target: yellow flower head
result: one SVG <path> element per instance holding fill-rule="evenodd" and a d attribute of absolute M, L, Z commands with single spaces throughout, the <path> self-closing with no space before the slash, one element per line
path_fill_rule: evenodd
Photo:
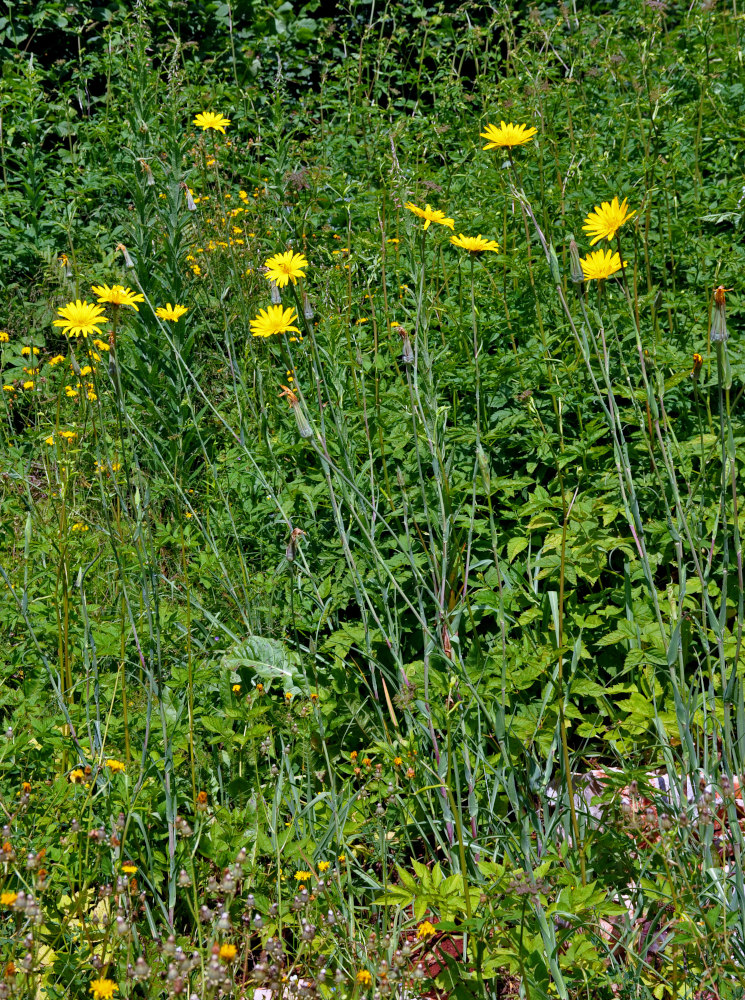
<path fill-rule="evenodd" d="M 111 349 L 108 343 L 99 339 L 94 339 L 93 343 L 97 350 L 107 352 Z"/>
<path fill-rule="evenodd" d="M 233 944 L 224 944 L 220 946 L 219 955 L 220 959 L 228 962 L 234 960 L 237 954 L 237 947 Z"/>
<path fill-rule="evenodd" d="M 250 324 L 252 335 L 258 337 L 267 337 L 288 332 L 300 333 L 299 329 L 292 324 L 298 319 L 295 309 L 289 308 L 283 309 L 282 304 L 268 306 L 267 310 L 260 310 L 259 314 Z"/>
<path fill-rule="evenodd" d="M 125 764 L 122 762 L 115 759 L 108 759 L 106 762 L 106 766 L 113 772 L 125 771 Z"/>
<path fill-rule="evenodd" d="M 309 871 L 297 871 L 294 876 L 295 880 L 299 882 L 304 881 L 308 881 L 314 877 L 313 873 Z"/>
<path fill-rule="evenodd" d="M 89 531 L 89 526 L 81 522 L 75 522 L 72 526 L 72 531 Z"/>
<path fill-rule="evenodd" d="M 77 337 L 81 335 L 86 338 L 90 334 L 100 334 L 99 325 L 106 322 L 106 317 L 103 310 L 99 305 L 88 303 L 79 299 L 63 307 L 58 308 L 58 314 L 61 318 L 53 322 L 54 326 L 61 327 L 65 335 Z"/>
<path fill-rule="evenodd" d="M 611 202 L 604 202 L 588 215 L 583 226 L 583 230 L 594 237 L 591 241 L 591 247 L 602 239 L 612 240 L 620 227 L 637 213 L 634 211 L 629 212 L 626 198 L 621 204 L 615 196 Z"/>
<path fill-rule="evenodd" d="M 38 347 L 23 346 L 21 349 L 21 354 L 24 356 L 30 356 L 32 353 L 37 356 L 40 352 Z"/>
<path fill-rule="evenodd" d="M 123 305 L 130 306 L 139 312 L 137 303 L 144 302 L 144 295 L 118 284 L 111 286 L 105 285 L 92 286 L 92 291 L 97 297 L 98 303 L 107 303 L 118 307 Z"/>
<path fill-rule="evenodd" d="M 122 872 L 126 874 L 136 874 L 137 870 L 136 866 L 130 863 L 125 863 L 122 867 Z"/>
<path fill-rule="evenodd" d="M 7 906 L 12 906 L 15 902 L 17 898 L 18 894 L 13 891 L 5 891 L 0 894 L 0 905 Z"/>
<path fill-rule="evenodd" d="M 51 435 L 45 439 L 45 443 L 50 446 L 54 446 L 54 437 L 55 436 Z"/>
<path fill-rule="evenodd" d="M 267 269 L 266 278 L 273 281 L 280 289 L 291 281 L 296 285 L 298 277 L 306 277 L 303 269 L 308 267 L 309 263 L 304 254 L 294 254 L 291 250 L 284 253 L 278 253 L 269 258 L 264 264 Z"/>
<path fill-rule="evenodd" d="M 72 770 L 68 776 L 69 782 L 76 784 L 80 784 L 84 782 L 85 776 L 84 772 L 81 768 L 77 768 Z"/>
<path fill-rule="evenodd" d="M 406 202 L 405 207 L 417 216 L 425 220 L 424 227 L 425 232 L 433 221 L 454 230 L 454 220 L 445 216 L 444 212 L 432 209 L 428 203 L 424 209 L 419 208 L 411 202 Z"/>
<path fill-rule="evenodd" d="M 320 873 L 324 873 L 329 870 L 330 866 L 330 862 L 326 861 L 320 861 L 318 864 L 318 868 Z"/>
<path fill-rule="evenodd" d="M 30 380 L 28 381 L 23 382 L 23 388 L 29 390 L 34 388 L 34 382 Z"/>
<path fill-rule="evenodd" d="M 479 135 L 487 140 L 487 144 L 483 147 L 485 150 L 522 145 L 532 140 L 537 133 L 537 129 L 523 124 L 514 125 L 513 123 L 506 124 L 502 120 L 499 127 L 487 123 L 486 130 Z"/>
<path fill-rule="evenodd" d="M 357 972 L 356 977 L 356 982 L 363 986 L 369 986 L 372 982 L 372 976 L 368 970 L 364 970 L 364 969 Z"/>
<path fill-rule="evenodd" d="M 234 684 L 233 686 L 232 684 L 232 689 L 233 693 L 238 694 L 240 693 L 241 689 L 241 685 L 239 684 Z"/>
<path fill-rule="evenodd" d="M 8 343 L 9 341 L 9 337 L 8 333 L 4 331 L 0 331 L 0 343 Z"/>
<path fill-rule="evenodd" d="M 620 271 L 622 267 L 618 252 L 598 250 L 591 253 L 580 261 L 585 280 L 603 280 Z"/>
<path fill-rule="evenodd" d="M 119 991 L 119 987 L 114 981 L 104 978 L 99 978 L 91 982 L 89 991 L 93 996 L 93 1000 L 112 1000 L 115 993 Z"/>
<path fill-rule="evenodd" d="M 54 356 L 48 360 L 48 365 L 55 366 L 65 361 L 66 357 L 63 355 L 59 354 Z"/>
<path fill-rule="evenodd" d="M 499 245 L 496 241 L 484 239 L 480 234 L 476 237 L 460 235 L 451 237 L 450 242 L 455 246 L 463 249 L 473 254 L 480 254 L 486 251 L 499 253 Z"/>
<path fill-rule="evenodd" d="M 434 926 L 431 922 L 424 920 L 417 929 L 417 938 L 421 939 L 425 939 L 435 934 L 436 930 Z"/>
<path fill-rule="evenodd" d="M 202 130 L 213 129 L 225 134 L 225 127 L 231 123 L 231 120 L 219 113 L 207 112 L 201 112 L 194 118 L 193 123 L 198 127 L 202 128 Z"/>
<path fill-rule="evenodd" d="M 160 307 L 155 310 L 155 314 L 161 319 L 176 323 L 188 310 L 188 308 L 182 305 L 167 303 L 166 307 Z"/>
<path fill-rule="evenodd" d="M 65 430 L 60 432 L 60 436 L 66 440 L 74 440 L 77 436 L 77 432 L 69 431 Z"/>

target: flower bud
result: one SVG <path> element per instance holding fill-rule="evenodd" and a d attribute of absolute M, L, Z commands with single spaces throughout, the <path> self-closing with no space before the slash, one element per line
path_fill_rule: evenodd
<path fill-rule="evenodd" d="M 570 263 L 570 276 L 572 281 L 578 284 L 584 282 L 584 274 L 581 266 L 578 245 L 572 236 L 569 243 Z"/>
<path fill-rule="evenodd" d="M 726 318 L 725 294 L 727 290 L 721 285 L 714 290 L 714 306 L 712 315 L 711 330 L 711 343 L 726 342 L 728 338 Z"/>

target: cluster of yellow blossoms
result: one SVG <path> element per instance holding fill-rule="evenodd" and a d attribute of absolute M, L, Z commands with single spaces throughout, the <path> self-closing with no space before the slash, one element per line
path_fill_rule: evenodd
<path fill-rule="evenodd" d="M 592 236 L 591 247 L 602 239 L 613 240 L 621 226 L 635 215 L 635 211 L 629 211 L 627 199 L 620 202 L 615 196 L 611 202 L 604 202 L 587 216 L 583 229 Z M 499 126 L 488 124 L 481 137 L 487 139 L 485 150 L 506 148 L 509 152 L 514 147 L 530 142 L 537 133 L 537 129 L 523 124 L 506 123 L 502 121 Z M 621 270 L 627 263 L 622 264 L 619 252 L 598 250 L 579 260 L 584 280 L 604 280 Z M 479 235 L 474 238 L 461 234 L 450 239 L 453 245 L 474 254 L 500 251 L 497 242 L 488 240 Z M 443 211 L 434 209 L 428 204 L 422 209 L 408 201 L 405 207 L 424 221 L 424 231 L 434 222 L 454 230 L 454 220 L 447 217 Z"/>

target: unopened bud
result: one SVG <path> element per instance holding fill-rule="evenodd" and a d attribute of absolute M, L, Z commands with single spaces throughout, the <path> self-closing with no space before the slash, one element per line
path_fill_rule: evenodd
<path fill-rule="evenodd" d="M 584 275 L 580 261 L 579 249 L 577 244 L 573 237 L 569 241 L 570 265 L 570 276 L 572 281 L 578 284 L 584 282 Z"/>
<path fill-rule="evenodd" d="M 728 338 L 726 319 L 726 306 L 725 302 L 726 298 L 725 294 L 727 289 L 720 285 L 714 290 L 714 307 L 712 315 L 711 330 L 711 343 L 726 342 Z"/>

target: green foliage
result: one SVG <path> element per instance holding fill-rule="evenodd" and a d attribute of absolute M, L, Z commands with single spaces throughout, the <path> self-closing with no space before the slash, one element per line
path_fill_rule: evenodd
<path fill-rule="evenodd" d="M 259 984 L 285 996 L 291 982 L 311 996 L 425 994 L 434 984 L 454 997 L 677 997 L 742 996 L 745 930 L 740 791 L 743 740 L 742 399 L 742 183 L 736 168 L 742 88 L 741 23 L 728 9 L 624 0 L 612 9 L 426 4 L 213 3 L 68 4 L 9 3 L 0 24 L 0 358 L 3 375 L 0 469 L 0 715 L 0 790 L 5 817 L 0 892 L 35 894 L 41 913 L 4 903 L 1 995 L 89 996 L 92 979 L 109 976 L 122 996 L 237 995 Z M 573 238 L 587 255 L 586 214 L 616 195 L 636 212 L 609 243 L 627 264 L 604 283 L 574 281 Z M 286 249 L 307 256 L 306 277 L 275 292 L 295 317 L 288 335 L 252 337 L 251 322 L 271 302 L 264 261 Z M 105 301 L 101 331 L 69 340 L 53 324 L 59 307 L 106 283 L 138 291 L 138 308 Z M 498 240 L 500 252 L 469 256 L 436 221 L 425 231 L 408 204 L 442 210 L 458 232 Z M 535 140 L 511 150 L 483 151 L 480 130 L 502 119 L 534 125 Z M 230 118 L 225 134 L 193 125 L 205 109 Z M 158 315 L 166 303 L 186 308 L 179 320 Z M 151 972 L 128 974 L 139 956 Z M 235 942 L 236 957 L 211 953 Z"/>

